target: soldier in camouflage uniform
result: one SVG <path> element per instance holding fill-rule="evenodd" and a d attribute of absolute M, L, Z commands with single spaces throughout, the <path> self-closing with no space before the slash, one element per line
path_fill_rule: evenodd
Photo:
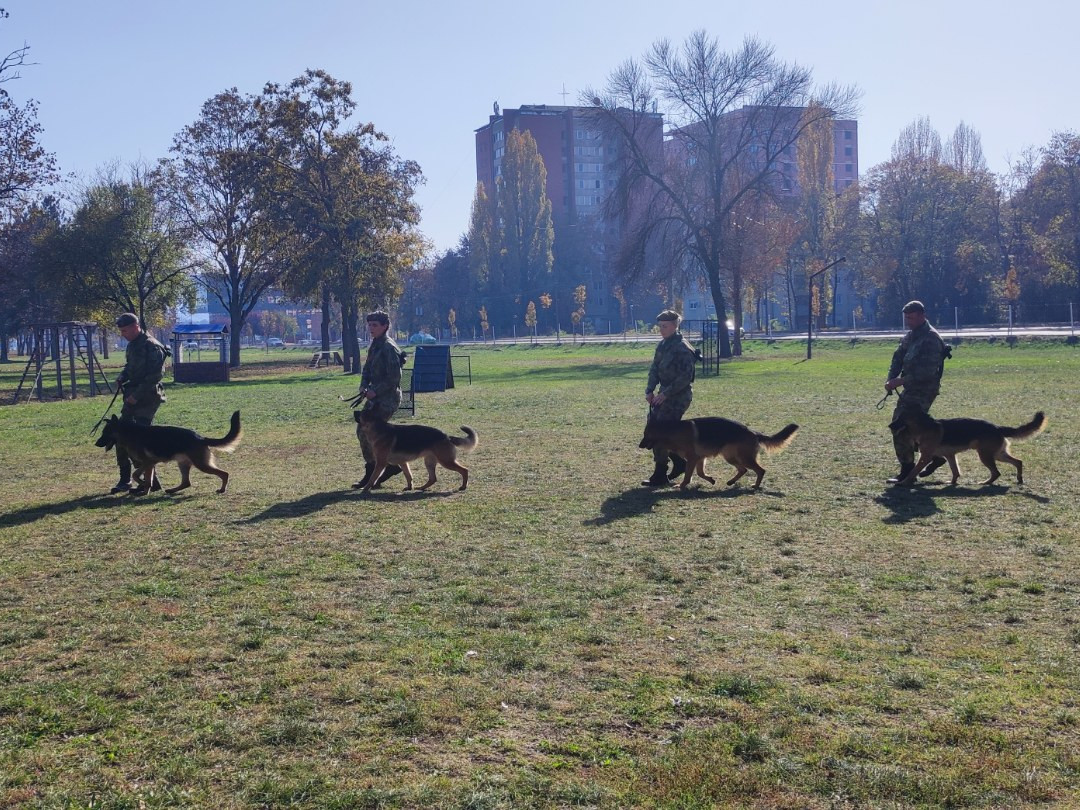
<path fill-rule="evenodd" d="M 692 402 L 692 384 L 695 377 L 696 351 L 677 329 L 682 317 L 672 310 L 666 310 L 657 315 L 657 322 L 662 338 L 655 351 L 647 382 L 646 399 L 650 406 L 650 419 L 665 420 L 680 420 Z M 679 456 L 658 448 L 653 450 L 655 468 L 651 477 L 641 482 L 645 486 L 664 486 L 672 479 L 685 473 L 686 461 Z M 671 473 L 666 472 L 669 457 L 674 462 Z"/>
<path fill-rule="evenodd" d="M 162 383 L 164 361 L 171 353 L 166 347 L 142 329 L 137 316 L 132 313 L 123 313 L 115 321 L 122 337 L 128 341 L 125 366 L 117 380 L 123 394 L 123 402 L 120 419 L 147 426 L 151 424 L 158 409 L 166 400 Z M 132 462 L 120 444 L 115 446 L 116 456 L 119 472 L 119 482 L 112 488 L 111 493 L 129 492 L 131 488 Z M 152 489 L 162 488 L 155 475 Z"/>
<path fill-rule="evenodd" d="M 903 309 L 905 325 L 910 330 L 903 338 L 893 356 L 885 386 L 887 393 L 904 387 L 894 411 L 891 426 L 895 453 L 900 465 L 900 472 L 887 482 L 894 483 L 904 479 L 915 465 L 915 444 L 906 427 L 907 415 L 913 411 L 927 413 L 939 392 L 945 359 L 951 351 L 927 320 L 923 303 L 911 300 Z M 945 459 L 936 457 L 919 475 L 926 476 L 945 463 Z"/>
<path fill-rule="evenodd" d="M 361 377 L 360 392 L 366 399 L 363 409 L 381 419 L 388 420 L 394 415 L 401 402 L 401 372 L 405 356 L 396 343 L 388 335 L 390 322 L 388 314 L 382 311 L 375 311 L 366 316 L 367 328 L 371 339 Z M 358 423 L 357 432 L 365 462 L 365 476 L 353 484 L 352 489 L 364 488 L 375 467 L 374 453 Z M 375 486 L 401 471 L 400 466 L 388 465 Z"/>

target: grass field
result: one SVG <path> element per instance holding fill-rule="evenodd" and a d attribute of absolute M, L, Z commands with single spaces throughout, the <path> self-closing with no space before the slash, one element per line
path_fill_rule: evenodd
<path fill-rule="evenodd" d="M 355 391 L 356 378 L 305 369 L 301 353 L 253 353 L 228 385 L 172 385 L 158 420 L 222 436 L 234 408 L 242 411 L 245 439 L 221 464 L 234 475 L 227 496 L 214 495 L 217 480 L 196 472 L 186 493 L 138 499 L 103 495 L 115 479 L 114 461 L 88 435 L 107 398 L 0 407 L 0 807 L 98 808 L 655 807 L 974 807 L 1077 806 L 1080 787 L 1080 437 L 1075 416 L 1080 348 L 1059 343 L 964 343 L 955 349 L 934 413 L 1020 424 L 1042 408 L 1050 420 L 1044 434 L 1016 445 L 1027 485 L 1006 465 L 999 485 L 979 489 L 984 472 L 972 453 L 961 457 L 961 486 L 948 488 L 943 474 L 909 491 L 882 483 L 896 469 L 886 427 L 891 409 L 875 411 L 892 344 L 820 344 L 806 363 L 805 347 L 751 343 L 746 357 L 723 365 L 720 377 L 697 380 L 691 415 L 728 415 L 770 434 L 791 420 L 803 426 L 791 447 L 768 459 L 763 491 L 695 483 L 691 491 L 642 489 L 652 459 L 637 446 L 645 415 L 644 386 L 651 345 L 472 350 L 473 384 L 419 397 L 416 421 L 452 431 L 467 423 L 481 435 L 467 493 L 447 471 L 431 493 L 403 493 L 401 476 L 367 498 L 348 489 L 362 468 L 350 412 L 336 397 Z M 178 480 L 173 466 L 161 470 L 167 486 Z"/>

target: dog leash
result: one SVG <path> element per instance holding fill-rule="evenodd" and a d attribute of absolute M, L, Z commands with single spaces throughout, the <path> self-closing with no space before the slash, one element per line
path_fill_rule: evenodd
<path fill-rule="evenodd" d="M 882 410 L 885 406 L 887 399 L 892 396 L 893 390 L 890 389 L 881 399 L 875 406 L 877 410 Z"/>
<path fill-rule="evenodd" d="M 347 402 L 351 408 L 355 409 L 362 400 L 366 399 L 366 395 L 364 391 L 359 392 L 361 393 L 348 397 L 339 395 L 338 400 L 342 402 Z"/>
<path fill-rule="evenodd" d="M 95 434 L 100 426 L 105 422 L 108 415 L 114 404 L 117 397 L 121 391 L 121 387 L 117 384 L 117 389 L 112 398 L 108 406 L 102 416 L 92 428 L 90 432 L 91 436 Z"/>

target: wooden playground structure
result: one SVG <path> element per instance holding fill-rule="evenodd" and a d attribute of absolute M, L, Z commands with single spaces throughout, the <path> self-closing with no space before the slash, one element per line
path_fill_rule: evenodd
<path fill-rule="evenodd" d="M 94 345 L 97 323 L 72 321 L 32 324 L 27 329 L 31 332 L 30 353 L 11 403 L 16 404 L 24 397 L 27 402 L 35 398 L 40 401 L 75 399 L 82 390 L 95 397 L 101 388 L 113 394 L 113 388 L 95 354 Z"/>

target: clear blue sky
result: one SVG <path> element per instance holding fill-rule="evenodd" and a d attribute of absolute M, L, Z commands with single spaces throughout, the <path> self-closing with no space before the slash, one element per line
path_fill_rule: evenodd
<path fill-rule="evenodd" d="M 813 68 L 816 80 L 856 84 L 861 89 L 860 170 L 886 160 L 900 130 L 922 115 L 946 138 L 961 120 L 979 130 L 990 169 L 1000 172 L 1027 147 L 1045 145 L 1054 130 L 1080 130 L 1080 4 L 1066 0 L 926 0 L 814 3 L 798 0 L 732 3 L 727 0 L 546 0 L 529 3 L 440 0 L 314 0 L 288 3 L 269 0 L 0 0 L 11 16 L 0 25 L 4 53 L 27 42 L 33 63 L 6 87 L 16 99 L 37 98 L 46 148 L 55 153 L 63 170 L 86 178 L 109 162 L 154 161 L 166 155 L 174 133 L 197 117 L 203 101 L 230 87 L 257 94 L 267 81 L 287 82 L 308 68 L 320 68 L 353 84 L 359 120 L 370 121 L 392 138 L 399 155 L 418 161 L 428 181 L 417 196 L 423 209 L 422 229 L 440 250 L 453 246 L 466 227 L 475 181 L 473 130 L 486 123 L 494 100 L 506 109 L 530 103 L 561 104 L 564 85 L 571 105 L 585 86 L 602 86 L 609 72 L 626 58 L 639 56 L 659 37 L 680 41 L 702 27 L 731 50 L 750 34 L 773 44 L 780 58 Z"/>

